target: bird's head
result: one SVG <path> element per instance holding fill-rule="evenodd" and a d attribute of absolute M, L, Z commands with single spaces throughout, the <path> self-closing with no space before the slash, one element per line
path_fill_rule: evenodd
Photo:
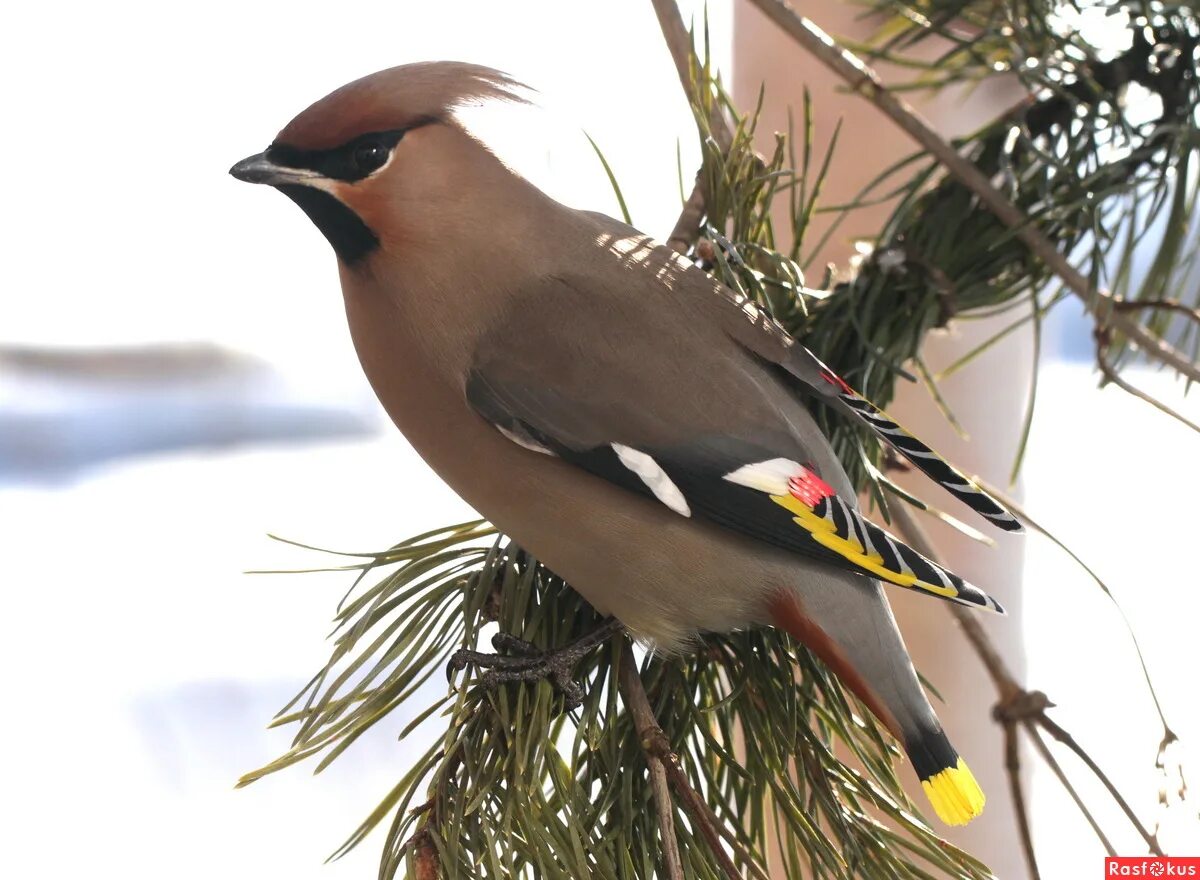
<path fill-rule="evenodd" d="M 521 84 L 491 68 L 458 62 L 428 62 L 394 67 L 349 83 L 311 105 L 282 129 L 267 150 L 236 163 L 229 171 L 237 180 L 274 186 L 298 204 L 330 242 L 343 264 L 356 266 L 382 247 L 397 246 L 438 213 L 453 213 L 474 168 L 495 166 L 495 159 L 454 121 L 452 114 L 458 106 L 489 99 L 520 101 Z"/>

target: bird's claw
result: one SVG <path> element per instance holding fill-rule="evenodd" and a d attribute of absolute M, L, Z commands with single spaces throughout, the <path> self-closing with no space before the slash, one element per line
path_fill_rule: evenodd
<path fill-rule="evenodd" d="M 486 670 L 478 681 L 486 689 L 493 689 L 502 684 L 514 682 L 534 682 L 544 680 L 550 681 L 564 696 L 567 710 L 574 709 L 583 702 L 583 688 L 570 677 L 576 657 L 565 655 L 559 651 L 542 651 L 520 640 L 513 640 L 524 647 L 517 649 L 523 656 L 507 656 L 463 649 L 458 651 L 449 659 L 447 675 L 470 666 Z M 500 640 L 498 636 L 492 643 L 498 648 Z"/>
<path fill-rule="evenodd" d="M 517 637 L 504 633 L 496 633 L 491 642 L 497 652 L 505 651 L 517 656 L 461 649 L 452 655 L 447 666 L 447 677 L 469 666 L 486 670 L 480 677 L 479 682 L 485 689 L 492 689 L 504 683 L 548 681 L 563 695 L 567 712 L 582 705 L 585 692 L 582 686 L 572 678 L 572 672 L 578 660 L 623 627 L 614 618 L 572 643 L 555 649 L 545 650 Z"/>
<path fill-rule="evenodd" d="M 497 632 L 491 639 L 493 648 L 498 652 L 503 651 L 526 657 L 531 657 L 543 654 L 542 650 L 532 643 L 507 633 Z"/>

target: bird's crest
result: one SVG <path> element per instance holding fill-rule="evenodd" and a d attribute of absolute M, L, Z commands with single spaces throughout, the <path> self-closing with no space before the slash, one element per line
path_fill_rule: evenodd
<path fill-rule="evenodd" d="M 489 100 L 528 103 L 521 93 L 529 88 L 504 73 L 484 66 L 460 62 L 441 61 L 416 63 L 394 67 L 367 76 L 341 87 L 313 104 L 289 123 L 277 136 L 276 143 L 306 150 L 324 150 L 339 146 L 364 133 L 402 129 L 424 120 L 445 118 L 459 107 Z"/>

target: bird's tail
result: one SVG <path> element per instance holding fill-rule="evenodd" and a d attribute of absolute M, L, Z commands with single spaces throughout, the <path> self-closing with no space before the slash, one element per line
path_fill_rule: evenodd
<path fill-rule="evenodd" d="M 923 789 L 939 819 L 948 825 L 965 825 L 980 814 L 985 804 L 985 796 L 967 765 L 952 746 L 939 726 L 905 738 L 905 748 Z"/>
<path fill-rule="evenodd" d="M 905 748 L 921 785 L 938 817 L 948 825 L 964 825 L 982 812 L 986 798 L 970 770 L 950 743 L 932 709 L 910 661 L 879 584 L 836 571 L 830 576 L 848 579 L 843 583 L 825 581 L 815 569 L 798 589 L 778 592 L 769 605 L 769 620 L 815 652 Z"/>

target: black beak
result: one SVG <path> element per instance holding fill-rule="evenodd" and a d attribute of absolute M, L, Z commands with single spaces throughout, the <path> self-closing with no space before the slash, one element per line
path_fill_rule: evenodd
<path fill-rule="evenodd" d="M 289 184 L 311 184 L 322 176 L 308 169 L 294 168 L 278 165 L 268 159 L 264 152 L 246 158 L 230 167 L 229 173 L 235 178 L 244 182 L 277 186 Z"/>

